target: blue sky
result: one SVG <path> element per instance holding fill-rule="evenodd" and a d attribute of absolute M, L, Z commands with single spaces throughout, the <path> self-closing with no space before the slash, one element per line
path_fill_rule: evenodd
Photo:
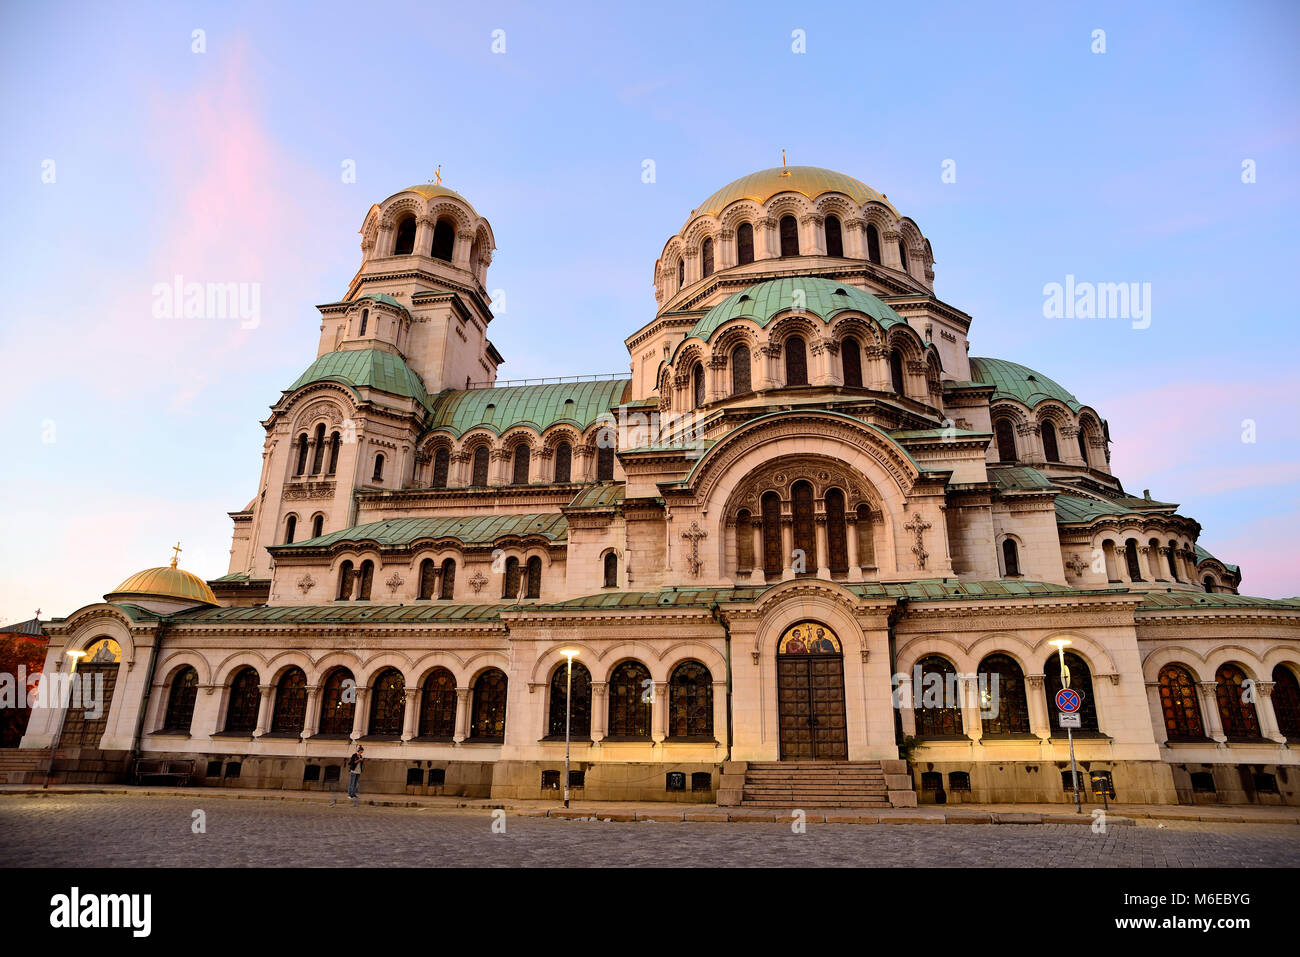
<path fill-rule="evenodd" d="M 231 512 L 254 495 L 267 408 L 315 356 L 319 304 L 338 299 L 359 262 L 358 229 L 369 205 L 443 167 L 444 178 L 491 220 L 499 244 L 488 285 L 506 294 L 490 335 L 507 360 L 502 377 L 621 371 L 628 362 L 622 339 L 653 316 L 653 261 L 694 206 L 726 181 L 781 161 L 841 169 L 880 190 L 932 240 L 939 297 L 973 315 L 972 354 L 1011 358 L 1052 376 L 1110 420 L 1114 467 L 1128 489 L 1178 503 L 1204 526 L 1201 543 L 1245 572 L 1243 591 L 1275 597 L 1300 593 L 1300 433 L 1294 409 L 1295 317 L 1286 279 L 1296 273 L 1299 211 L 1297 4 L 941 5 L 782 4 L 524 5 L 167 3 L 8 5 L 0 15 L 4 130 L 0 248 L 8 282 L 8 318 L 0 327 L 11 404 L 0 429 L 10 460 L 3 482 L 0 620 L 67 613 L 183 544 L 182 564 L 208 578 L 227 571 Z M 262 320 L 255 330 L 219 320 L 154 319 L 150 289 L 179 273 L 192 280 L 261 283 Z M 1137 331 L 1125 320 L 1044 319 L 1043 286 L 1066 279 L 1152 284 L 1152 326 Z M 792 53 L 792 31 L 805 31 L 807 53 Z M 357 182 L 341 182 L 343 161 L 356 161 Z M 206 52 L 192 53 L 192 30 L 205 30 Z M 505 54 L 492 53 L 493 30 L 505 30 Z M 1256 442 L 1241 442 L 1244 419 L 1255 421 Z M 642 183 L 643 160 L 655 161 L 656 182 Z M 1255 161 L 1256 183 L 1242 183 L 1243 161 Z M 956 182 L 941 182 L 944 160 L 955 161 Z M 1106 53 L 1091 52 L 1096 29 L 1105 30 Z M 44 161 L 54 160 L 55 182 L 41 181 Z"/>

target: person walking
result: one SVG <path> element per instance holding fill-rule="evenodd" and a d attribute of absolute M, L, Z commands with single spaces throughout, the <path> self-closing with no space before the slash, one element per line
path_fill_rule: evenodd
<path fill-rule="evenodd" d="M 364 762 L 364 747 L 359 745 L 356 750 L 350 757 L 348 763 L 349 774 L 348 795 L 356 807 L 358 803 L 358 785 Z"/>

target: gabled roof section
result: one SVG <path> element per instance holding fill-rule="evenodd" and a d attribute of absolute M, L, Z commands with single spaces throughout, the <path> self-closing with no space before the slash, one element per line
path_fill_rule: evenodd
<path fill-rule="evenodd" d="M 476 427 L 485 427 L 499 435 L 515 425 L 529 425 L 541 432 L 555 424 L 567 423 L 582 431 L 595 423 L 600 416 L 611 411 L 626 400 L 631 386 L 631 379 L 621 379 L 448 391 L 435 396 L 432 405 L 434 416 L 430 429 L 446 429 L 459 436 Z"/>
<path fill-rule="evenodd" d="M 579 492 L 565 509 L 578 509 L 589 508 L 602 509 L 614 507 L 622 503 L 625 498 L 625 483 L 606 482 L 585 487 Z"/>
<path fill-rule="evenodd" d="M 292 553 L 299 550 L 326 549 L 339 544 L 373 544 L 383 548 L 403 548 L 423 540 L 455 539 L 466 545 L 489 545 L 503 538 L 539 536 L 553 542 L 567 539 L 567 521 L 561 513 L 455 516 L 392 519 L 355 526 L 287 545 L 271 546 L 271 551 Z"/>
<path fill-rule="evenodd" d="M 878 298 L 854 286 L 817 277 L 794 277 L 769 280 L 751 286 L 729 297 L 709 310 L 695 325 L 688 336 L 707 341 L 720 326 L 736 318 L 749 318 L 763 328 L 780 312 L 791 309 L 797 304 L 826 322 L 842 311 L 857 311 L 869 315 L 887 329 L 896 324 L 906 324 L 906 320 Z"/>
<path fill-rule="evenodd" d="M 1028 467 L 1000 467 L 988 469 L 989 477 L 997 484 L 1000 489 L 1011 490 L 1041 490 L 1050 489 L 1054 487 L 1051 481 L 1039 470 Z"/>
<path fill-rule="evenodd" d="M 334 351 L 321 356 L 285 391 L 292 392 L 311 383 L 321 381 L 339 382 L 355 390 L 363 387 L 414 400 L 427 407 L 431 406 L 429 396 L 422 380 L 399 356 L 389 351 L 376 349 Z"/>
<path fill-rule="evenodd" d="M 1032 408 L 1044 400 L 1053 399 L 1065 404 L 1077 414 L 1083 407 L 1076 397 L 1053 380 L 1023 365 L 1000 359 L 972 357 L 969 361 L 973 381 L 995 386 L 993 400 L 1008 398 L 1018 401 Z"/>

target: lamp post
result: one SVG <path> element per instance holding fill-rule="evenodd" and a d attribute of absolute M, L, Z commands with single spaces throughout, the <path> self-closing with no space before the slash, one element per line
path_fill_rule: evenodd
<path fill-rule="evenodd" d="M 67 709 L 70 705 L 71 699 L 71 681 L 75 679 L 76 668 L 79 660 L 87 654 L 84 650 L 66 651 L 67 656 L 72 659 L 70 669 L 69 697 L 67 702 L 61 707 L 59 721 L 51 747 L 51 753 L 42 789 L 48 789 L 53 770 L 55 759 L 66 717 Z"/>
<path fill-rule="evenodd" d="M 570 805 L 570 762 L 571 720 L 572 702 L 571 698 L 572 686 L 572 668 L 573 658 L 578 655 L 578 650 L 565 649 L 560 652 L 567 657 L 565 748 L 565 753 L 563 805 L 566 810 Z"/>
<path fill-rule="evenodd" d="M 1064 658 L 1064 648 L 1072 643 L 1069 639 L 1057 638 L 1048 643 L 1056 647 L 1058 651 L 1062 688 L 1070 688 L 1070 673 Z M 1076 813 L 1081 813 L 1079 782 L 1072 737 L 1072 729 L 1067 726 L 1067 737 L 1069 742 L 1072 782 L 1076 806 Z"/>

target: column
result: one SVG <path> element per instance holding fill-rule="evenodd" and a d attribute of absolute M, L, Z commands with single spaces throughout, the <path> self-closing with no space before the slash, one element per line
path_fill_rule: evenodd
<path fill-rule="evenodd" d="M 259 685 L 260 696 L 258 720 L 253 736 L 258 737 L 266 733 L 270 726 L 272 710 L 272 696 L 275 689 L 275 685 Z"/>
<path fill-rule="evenodd" d="M 763 544 L 763 526 L 761 518 L 756 517 L 752 523 L 754 565 L 751 576 L 751 584 L 760 585 L 765 582 L 764 568 L 765 564 L 765 556 Z"/>
<path fill-rule="evenodd" d="M 772 217 L 767 217 L 754 223 L 755 255 L 755 260 L 775 258 L 779 255 L 779 241 L 775 233 L 779 221 Z"/>
<path fill-rule="evenodd" d="M 964 674 L 959 676 L 959 685 L 962 696 L 962 707 L 963 729 L 967 736 L 977 742 L 982 738 L 982 718 L 980 708 L 977 674 Z"/>
<path fill-rule="evenodd" d="M 469 733 L 470 710 L 471 706 L 471 689 L 467 687 L 456 688 L 457 706 L 454 739 L 454 743 L 459 744 L 467 738 Z"/>
<path fill-rule="evenodd" d="M 1278 726 L 1272 698 L 1275 683 L 1271 681 L 1255 681 L 1254 686 L 1258 693 L 1255 702 L 1256 711 L 1260 727 L 1261 736 L 1277 742 L 1284 745 L 1287 739 L 1281 733 Z"/>
<path fill-rule="evenodd" d="M 865 224 L 863 220 L 856 218 L 852 218 L 842 221 L 843 231 L 844 251 L 847 258 L 856 259 L 866 259 L 865 240 Z"/>
<path fill-rule="evenodd" d="M 407 741 L 416 736 L 417 706 L 419 688 L 405 688 L 405 699 L 404 720 L 403 725 L 402 740 Z"/>
<path fill-rule="evenodd" d="M 1216 681 L 1200 681 L 1198 685 L 1200 692 L 1200 705 L 1207 736 L 1220 743 L 1226 741 L 1219 712 L 1216 692 L 1217 688 Z"/>
<path fill-rule="evenodd" d="M 429 256 L 431 251 L 434 222 L 426 216 L 420 216 L 417 221 L 417 229 L 414 241 L 414 252 L 419 255 Z"/>
<path fill-rule="evenodd" d="M 1159 692 L 1160 686 L 1158 681 L 1146 681 L 1146 685 L 1149 711 L 1152 715 L 1152 725 L 1156 743 L 1162 746 L 1168 739 L 1168 733 L 1164 718 L 1164 714 Z"/>
<path fill-rule="evenodd" d="M 791 517 L 782 515 L 780 519 L 783 556 L 783 565 L 782 580 L 788 580 L 795 577 L 793 566 L 793 525 Z"/>
<path fill-rule="evenodd" d="M 825 255 L 826 251 L 824 239 L 824 217 L 816 214 L 807 214 L 800 220 L 800 250 L 803 255 Z"/>
<path fill-rule="evenodd" d="M 1041 674 L 1025 675 L 1026 692 L 1031 731 L 1041 739 L 1046 740 L 1051 737 L 1052 729 L 1052 715 L 1045 698 L 1045 675 Z"/>
<path fill-rule="evenodd" d="M 847 550 L 849 567 L 848 574 L 848 581 L 862 581 L 862 573 L 858 561 L 858 542 L 857 519 L 856 515 L 851 514 L 845 516 Z"/>
<path fill-rule="evenodd" d="M 725 745 L 727 738 L 727 728 L 726 721 L 727 717 L 726 698 L 727 685 L 725 680 L 715 680 L 712 687 L 713 693 L 713 734 L 716 741 Z"/>
<path fill-rule="evenodd" d="M 592 698 L 591 729 L 592 741 L 598 743 L 605 738 L 607 726 L 607 713 L 606 698 L 607 682 L 596 682 L 591 682 Z"/>
<path fill-rule="evenodd" d="M 358 687 L 355 692 L 354 720 L 351 735 L 352 739 L 358 739 L 364 736 L 368 723 L 368 701 L 370 689 Z"/>
<path fill-rule="evenodd" d="M 668 681 L 655 681 L 653 685 L 652 712 L 651 720 L 652 738 L 656 743 L 662 742 L 666 736 L 668 693 Z"/>
<path fill-rule="evenodd" d="M 815 516 L 814 527 L 816 550 L 816 574 L 818 578 L 830 579 L 828 533 L 825 514 L 819 514 Z"/>
<path fill-rule="evenodd" d="M 319 714 L 321 702 L 320 686 L 310 684 L 306 689 L 306 704 L 304 718 L 304 725 L 301 737 L 307 738 L 318 732 Z"/>

